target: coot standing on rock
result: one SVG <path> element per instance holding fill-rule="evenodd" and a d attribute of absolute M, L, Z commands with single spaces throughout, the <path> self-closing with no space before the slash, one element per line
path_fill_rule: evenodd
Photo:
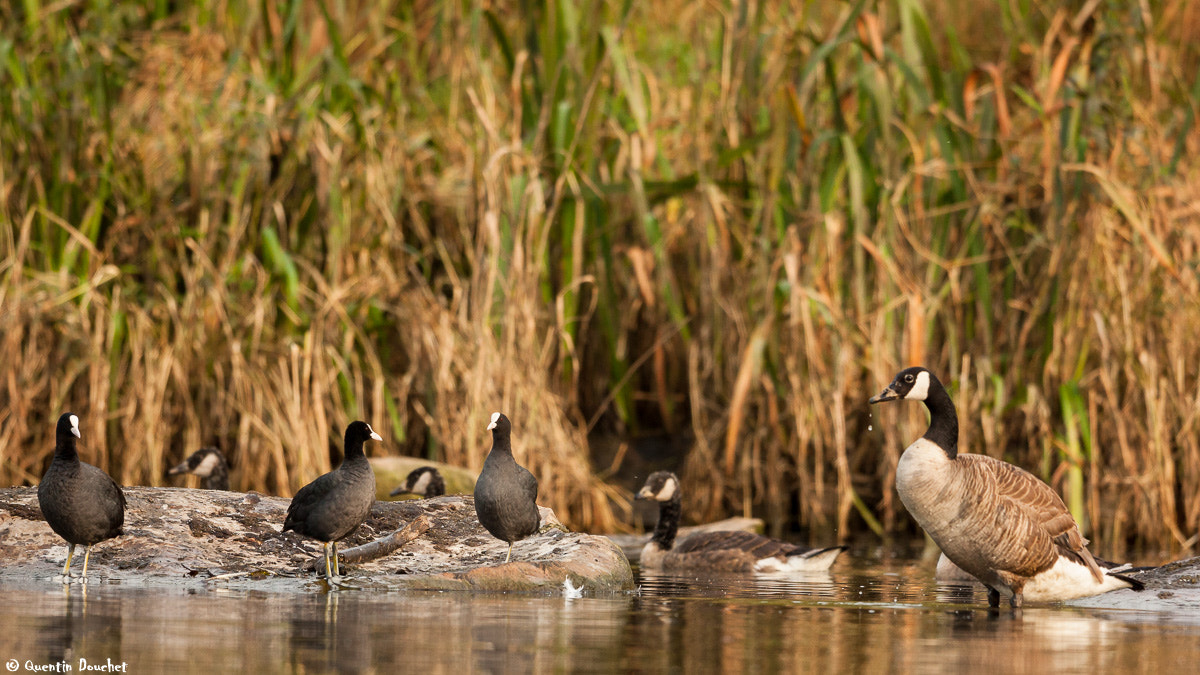
<path fill-rule="evenodd" d="M 222 452 L 214 447 L 205 447 L 195 452 L 182 462 L 169 470 L 168 475 L 189 474 L 202 478 L 202 485 L 204 489 L 229 490 L 228 465 Z"/>
<path fill-rule="evenodd" d="M 445 484 L 443 478 L 437 468 L 430 466 L 422 466 L 410 472 L 407 476 L 404 483 L 390 492 L 389 496 L 396 496 L 404 494 L 413 494 L 426 498 L 441 496 L 445 494 Z"/>
<path fill-rule="evenodd" d="M 495 537 L 509 543 L 508 553 L 504 562 L 510 562 L 514 543 L 538 531 L 540 523 L 540 516 L 536 502 L 538 491 L 538 482 L 530 472 L 516 463 L 511 450 L 511 423 L 505 415 L 497 412 L 492 414 L 488 428 L 493 434 L 493 444 L 479 476 L 474 491 L 474 503 L 479 522 Z"/>
<path fill-rule="evenodd" d="M 338 468 L 317 478 L 297 491 L 288 509 L 283 531 L 291 530 L 324 543 L 326 577 L 331 580 L 340 574 L 337 558 L 336 542 L 350 534 L 366 519 L 375 500 L 375 480 L 373 472 L 363 450 L 364 442 L 369 439 L 383 441 L 367 422 L 355 421 L 348 426 L 345 433 L 343 461 Z M 330 556 L 331 546 L 333 559 L 331 570 Z"/>
<path fill-rule="evenodd" d="M 121 535 L 126 501 L 124 494 L 111 477 L 97 467 L 80 461 L 77 453 L 76 442 L 80 435 L 77 416 L 67 411 L 58 420 L 56 430 L 56 443 L 54 456 L 38 488 L 38 501 L 43 515 L 53 531 L 67 541 L 69 548 L 63 573 L 65 582 L 70 580 L 70 567 L 76 545 L 86 545 L 86 550 L 81 582 L 86 583 L 90 548 L 96 543 Z"/>

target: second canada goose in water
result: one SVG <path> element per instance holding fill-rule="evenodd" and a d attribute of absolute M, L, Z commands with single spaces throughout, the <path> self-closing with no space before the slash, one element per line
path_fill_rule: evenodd
<path fill-rule="evenodd" d="M 283 531 L 291 530 L 323 542 L 327 580 L 341 575 L 338 567 L 336 542 L 350 534 L 366 519 L 375 500 L 375 481 L 374 474 L 363 450 L 365 440 L 383 440 L 366 422 L 356 421 L 349 424 L 345 432 L 343 461 L 336 469 L 319 477 L 296 492 L 288 508 Z"/>
<path fill-rule="evenodd" d="M 196 451 L 182 462 L 169 470 L 168 475 L 190 474 L 201 477 L 203 489 L 222 490 L 229 490 L 228 465 L 222 452 L 214 447 L 207 447 Z"/>
<path fill-rule="evenodd" d="M 504 563 L 510 562 L 514 543 L 537 532 L 540 525 L 540 515 L 536 502 L 538 491 L 538 482 L 530 472 L 516 462 L 512 454 L 511 441 L 511 423 L 505 415 L 498 412 L 492 414 L 488 428 L 493 434 L 493 444 L 474 488 L 474 504 L 480 524 L 496 538 L 510 543 Z"/>
<path fill-rule="evenodd" d="M 38 500 L 43 516 L 53 531 L 67 541 L 69 547 L 63 574 L 64 580 L 70 581 L 70 566 L 76 545 L 86 545 L 81 582 L 87 582 L 87 571 L 91 545 L 122 534 L 126 501 L 123 492 L 111 477 L 98 467 L 79 461 L 76 444 L 80 436 L 77 416 L 68 412 L 59 417 L 56 428 L 56 444 L 53 458 L 38 487 Z"/>
<path fill-rule="evenodd" d="M 897 467 L 896 488 L 907 510 L 954 564 L 987 586 L 990 606 L 998 607 L 1001 596 L 1008 598 L 1012 607 L 1020 607 L 1023 600 L 1054 601 L 1088 596 L 1122 588 L 1142 589 L 1141 581 L 1103 570 L 1087 548 L 1087 542 L 1061 498 L 1052 488 L 1025 470 L 987 455 L 957 453 L 958 423 L 955 406 L 942 384 L 930 371 L 920 366 L 903 369 L 883 392 L 870 399 L 870 403 L 905 399 L 923 401 L 931 415 L 928 431 L 904 450 Z"/>
<path fill-rule="evenodd" d="M 808 548 L 746 531 L 697 532 L 675 544 L 681 511 L 681 496 L 678 478 L 668 470 L 652 473 L 636 496 L 640 499 L 651 499 L 659 502 L 659 517 L 651 540 L 643 548 L 639 564 L 644 568 L 671 570 L 709 570 L 719 572 L 816 572 L 828 570 L 838 556 L 847 547 Z"/>
<path fill-rule="evenodd" d="M 389 496 L 396 496 L 404 494 L 414 494 L 425 499 L 445 495 L 445 484 L 443 478 L 437 468 L 430 466 L 422 466 L 410 472 L 405 479 L 404 483 L 392 490 Z"/>

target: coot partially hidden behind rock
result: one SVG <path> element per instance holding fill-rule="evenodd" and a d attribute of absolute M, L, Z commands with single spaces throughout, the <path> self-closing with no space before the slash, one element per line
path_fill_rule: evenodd
<path fill-rule="evenodd" d="M 81 582 L 86 583 L 90 549 L 96 543 L 121 535 L 126 501 L 124 494 L 111 477 L 97 467 L 79 461 L 76 444 L 80 435 L 77 416 L 67 411 L 58 420 L 56 430 L 56 443 L 54 456 L 38 488 L 38 500 L 43 515 L 53 531 L 67 541 L 69 548 L 63 573 L 64 581 L 70 582 L 70 566 L 76 545 L 86 545 Z"/>
<path fill-rule="evenodd" d="M 474 488 L 474 504 L 479 522 L 494 536 L 510 544 L 504 563 L 510 562 L 514 543 L 538 531 L 540 523 L 540 516 L 536 503 L 538 491 L 538 481 L 530 472 L 516 463 L 511 450 L 511 423 L 505 415 L 498 412 L 492 414 L 488 429 L 493 431 L 493 444 Z"/>
<path fill-rule="evenodd" d="M 336 542 L 350 534 L 366 519 L 375 500 L 375 481 L 374 474 L 363 451 L 364 442 L 369 439 L 383 440 L 365 421 L 355 421 L 348 426 L 345 433 L 344 458 L 339 467 L 304 486 L 295 495 L 288 509 L 283 531 L 291 530 L 323 542 L 327 578 L 332 579 L 340 574 L 337 558 Z M 332 570 L 330 560 L 331 546 L 333 559 Z"/>
<path fill-rule="evenodd" d="M 219 449 L 212 447 L 207 447 L 196 451 L 182 462 L 169 470 L 168 475 L 191 474 L 202 478 L 202 485 L 203 489 L 224 490 L 229 490 L 228 465 L 224 456 Z"/>
<path fill-rule="evenodd" d="M 396 496 L 404 494 L 415 494 L 420 497 L 427 498 L 445 495 L 445 484 L 443 478 L 437 468 L 430 466 L 422 466 L 410 472 L 407 476 L 404 483 L 393 490 L 389 496 Z"/>

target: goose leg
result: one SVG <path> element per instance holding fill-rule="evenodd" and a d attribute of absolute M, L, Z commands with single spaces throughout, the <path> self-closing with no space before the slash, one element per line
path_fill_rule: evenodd
<path fill-rule="evenodd" d="M 323 547 L 324 551 L 325 564 L 326 570 L 326 578 L 331 579 L 333 578 L 330 561 L 330 543 L 326 542 Z"/>
<path fill-rule="evenodd" d="M 331 542 L 332 549 L 333 563 L 333 570 L 335 576 L 341 576 L 340 568 L 338 558 L 337 545 L 336 541 Z"/>
<path fill-rule="evenodd" d="M 987 594 L 989 606 L 994 608 L 999 607 L 1000 599 L 1000 595 L 999 591 L 990 587 L 987 587 L 988 592 Z"/>
<path fill-rule="evenodd" d="M 510 542 L 510 544 L 507 555 L 506 556 L 505 563 L 509 563 L 511 559 L 512 550 L 515 542 Z"/>
<path fill-rule="evenodd" d="M 70 582 L 70 568 L 76 544 L 69 544 L 68 556 L 67 557 L 63 572 L 64 582 Z"/>
<path fill-rule="evenodd" d="M 1023 593 L 1017 590 L 1010 599 L 1010 606 L 1014 609 L 1018 609 L 1022 607 L 1023 603 Z"/>

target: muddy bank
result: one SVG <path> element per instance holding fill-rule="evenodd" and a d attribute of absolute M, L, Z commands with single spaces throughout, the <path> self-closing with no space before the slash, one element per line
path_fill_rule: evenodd
<path fill-rule="evenodd" d="M 289 500 L 256 494 L 177 488 L 126 487 L 127 509 L 123 536 L 93 546 L 89 571 L 90 583 L 215 586 L 282 591 L 315 590 L 326 584 L 301 568 L 321 554 L 321 544 L 291 532 L 280 532 Z M 429 528 L 387 557 L 342 567 L 348 584 L 365 589 L 416 589 L 562 592 L 565 580 L 594 594 L 632 589 L 633 578 L 629 563 L 616 545 L 604 537 L 551 529 L 516 544 L 511 564 L 502 564 L 508 546 L 488 534 L 478 523 L 470 496 L 447 496 L 434 499 L 376 503 L 367 521 L 352 535 L 338 544 L 341 551 L 363 545 L 395 532 L 423 516 L 429 519 Z M 60 575 L 68 547 L 42 519 L 34 487 L 0 488 L 0 569 L 8 580 L 47 581 Z M 542 507 L 543 525 L 557 523 L 552 510 Z"/>

